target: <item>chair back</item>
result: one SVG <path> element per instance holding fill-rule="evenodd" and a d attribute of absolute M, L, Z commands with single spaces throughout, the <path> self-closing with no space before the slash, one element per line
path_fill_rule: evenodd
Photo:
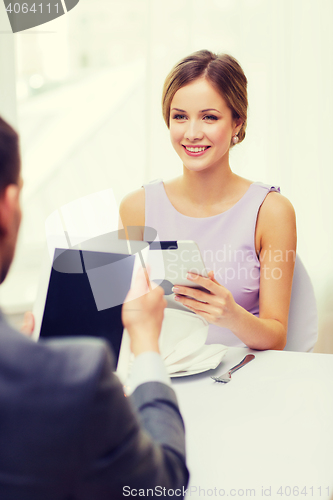
<path fill-rule="evenodd" d="M 284 351 L 312 352 L 318 337 L 318 318 L 316 301 L 313 286 L 309 276 L 300 258 L 296 255 L 294 274 L 292 288 L 288 324 L 287 342 Z"/>

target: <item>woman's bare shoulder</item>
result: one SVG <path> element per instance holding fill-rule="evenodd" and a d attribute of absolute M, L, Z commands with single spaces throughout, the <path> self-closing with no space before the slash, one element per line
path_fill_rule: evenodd
<path fill-rule="evenodd" d="M 270 192 L 266 197 L 259 211 L 257 224 L 256 239 L 260 242 L 278 240 L 281 245 L 283 241 L 288 242 L 289 247 L 296 247 L 296 217 L 294 208 L 291 202 L 284 196 L 277 192 Z"/>
<path fill-rule="evenodd" d="M 272 220 L 279 220 L 287 218 L 288 220 L 295 219 L 295 211 L 293 206 L 289 199 L 277 192 L 271 191 L 266 197 L 262 205 L 260 210 L 261 218 L 266 218 Z"/>
<path fill-rule="evenodd" d="M 257 255 L 266 246 L 270 249 L 275 247 L 281 249 L 285 248 L 289 249 L 296 250 L 297 239 L 296 222 L 296 217 L 294 207 L 288 199 L 279 193 L 271 191 L 266 197 L 259 210 L 255 234 L 255 244 Z"/>
<path fill-rule="evenodd" d="M 119 210 L 120 217 L 124 226 L 128 226 L 135 225 L 144 226 L 145 218 L 145 191 L 143 187 L 126 195 L 121 202 Z"/>

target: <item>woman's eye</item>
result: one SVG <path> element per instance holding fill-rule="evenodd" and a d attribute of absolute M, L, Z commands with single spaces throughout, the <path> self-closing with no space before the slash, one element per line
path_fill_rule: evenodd
<path fill-rule="evenodd" d="M 207 122 L 207 120 L 211 121 L 215 121 L 219 119 L 214 115 L 207 115 L 205 116 L 204 117 L 204 118 Z"/>
<path fill-rule="evenodd" d="M 178 120 L 185 120 L 186 118 L 186 116 L 184 115 L 176 114 L 178 115 L 174 115 L 173 118 L 173 119 Z"/>

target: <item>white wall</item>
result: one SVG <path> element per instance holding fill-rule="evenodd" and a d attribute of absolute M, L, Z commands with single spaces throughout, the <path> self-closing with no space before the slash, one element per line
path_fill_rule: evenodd
<path fill-rule="evenodd" d="M 17 124 L 16 101 L 15 74 L 15 39 L 12 34 L 10 25 L 3 2 L 1 2 L 0 7 L 0 114 L 15 127 Z"/>

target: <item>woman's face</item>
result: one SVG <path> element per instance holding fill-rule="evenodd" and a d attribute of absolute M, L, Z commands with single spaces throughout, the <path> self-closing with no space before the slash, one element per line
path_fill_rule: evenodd
<path fill-rule="evenodd" d="M 201 78 L 177 90 L 171 103 L 170 112 L 170 134 L 172 145 L 188 170 L 199 171 L 209 168 L 222 166 L 225 160 L 228 164 L 228 153 L 232 138 L 239 130 L 241 126 L 241 121 L 236 122 L 232 117 L 232 113 L 225 100 L 206 79 Z"/>

